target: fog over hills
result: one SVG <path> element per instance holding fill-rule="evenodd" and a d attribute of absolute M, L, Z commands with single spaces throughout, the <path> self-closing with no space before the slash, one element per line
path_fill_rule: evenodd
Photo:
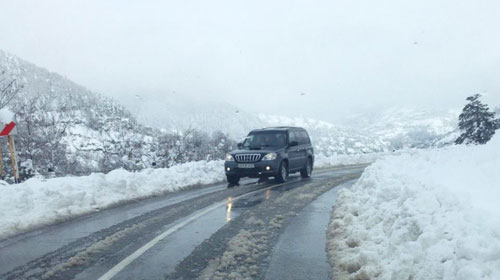
<path fill-rule="evenodd" d="M 180 131 L 192 128 L 200 129 L 208 133 L 218 130 L 223 131 L 233 138 L 240 138 L 246 135 L 249 130 L 266 126 L 266 122 L 262 122 L 257 115 L 243 110 L 232 104 L 209 100 L 204 99 L 203 95 L 199 96 L 188 96 L 174 92 L 168 92 L 163 94 L 161 99 L 147 99 L 138 94 L 132 100 L 128 99 L 120 100 L 137 117 L 140 122 L 156 128 L 164 129 L 168 131 Z"/>
<path fill-rule="evenodd" d="M 190 128 L 195 128 L 208 132 L 215 130 L 220 130 L 228 133 L 230 137 L 237 139 L 244 137 L 250 130 L 270 126 L 300 126 L 306 128 L 314 139 L 318 151 L 327 154 L 350 154 L 387 151 L 403 148 L 424 147 L 434 146 L 438 142 L 456 130 L 459 110 L 435 110 L 411 108 L 391 108 L 377 112 L 351 115 L 342 119 L 337 123 L 333 123 L 306 117 L 299 113 L 295 116 L 282 116 L 278 108 L 273 115 L 249 112 L 228 103 L 177 96 L 167 93 L 164 100 L 159 101 L 147 100 L 139 105 L 130 106 L 130 108 L 140 120 L 155 127 L 171 130 L 181 130 Z"/>
<path fill-rule="evenodd" d="M 202 96 L 186 96 L 172 91 L 164 94 L 162 99 L 147 100 L 139 93 L 131 100 L 124 99 L 116 100 L 94 93 L 56 73 L 52 73 L 7 53 L 0 51 L 0 66 L 9 78 L 16 78 L 25 85 L 19 96 L 8 106 L 16 115 L 19 126 L 19 155 L 22 161 L 31 160 L 33 165 L 66 173 L 80 174 L 95 171 L 104 171 L 122 167 L 133 170 L 151 166 L 168 166 L 177 162 L 197 159 L 221 157 L 226 150 L 231 148 L 230 141 L 240 139 L 253 129 L 271 126 L 301 126 L 309 131 L 317 152 L 329 156 L 337 154 L 354 154 L 387 151 L 404 148 L 420 148 L 445 145 L 454 141 L 459 110 L 428 110 L 404 108 L 394 108 L 377 112 L 349 116 L 335 124 L 307 117 L 300 114 L 296 116 L 282 116 L 279 109 L 273 114 L 260 114 L 226 103 L 210 100 Z M 197 138 L 204 144 L 199 147 Z M 226 141 L 222 146 L 220 141 Z"/>

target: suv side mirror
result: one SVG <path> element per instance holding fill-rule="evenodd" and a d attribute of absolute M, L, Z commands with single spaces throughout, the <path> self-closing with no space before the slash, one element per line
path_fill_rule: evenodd
<path fill-rule="evenodd" d="M 237 146 L 240 150 L 243 146 L 243 143 L 237 143 Z"/>
<path fill-rule="evenodd" d="M 299 146 L 298 145 L 298 141 L 291 141 L 289 145 L 289 147 Z"/>

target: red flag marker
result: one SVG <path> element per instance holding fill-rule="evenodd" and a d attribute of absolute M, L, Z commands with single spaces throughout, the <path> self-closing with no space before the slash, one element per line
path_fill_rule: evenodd
<path fill-rule="evenodd" d="M 12 131 L 16 125 L 16 123 L 15 122 L 11 122 L 7 124 L 6 124 L 2 131 L 0 132 L 0 136 L 8 136 Z"/>

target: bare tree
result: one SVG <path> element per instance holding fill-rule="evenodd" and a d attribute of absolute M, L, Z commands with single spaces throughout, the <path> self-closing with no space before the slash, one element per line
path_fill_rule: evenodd
<path fill-rule="evenodd" d="M 23 86 L 20 86 L 17 79 L 8 76 L 6 71 L 4 70 L 0 70 L 0 109 L 4 108 L 5 106 L 9 104 L 12 100 L 18 93 L 22 87 Z"/>

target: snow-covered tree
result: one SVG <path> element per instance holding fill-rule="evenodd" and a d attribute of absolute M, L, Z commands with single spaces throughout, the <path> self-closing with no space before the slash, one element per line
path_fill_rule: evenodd
<path fill-rule="evenodd" d="M 465 99 L 470 102 L 465 106 L 459 117 L 459 127 L 462 133 L 456 141 L 456 144 L 468 143 L 477 144 L 485 144 L 492 138 L 495 133 L 495 130 L 499 128 L 499 120 L 495 120 L 495 113 L 490 111 L 489 107 L 479 100 L 481 96 L 479 93 Z"/>
<path fill-rule="evenodd" d="M 4 108 L 4 107 L 10 103 L 13 98 L 17 95 L 19 91 L 22 87 L 16 77 L 14 77 L 4 69 L 0 69 L 0 109 Z"/>

